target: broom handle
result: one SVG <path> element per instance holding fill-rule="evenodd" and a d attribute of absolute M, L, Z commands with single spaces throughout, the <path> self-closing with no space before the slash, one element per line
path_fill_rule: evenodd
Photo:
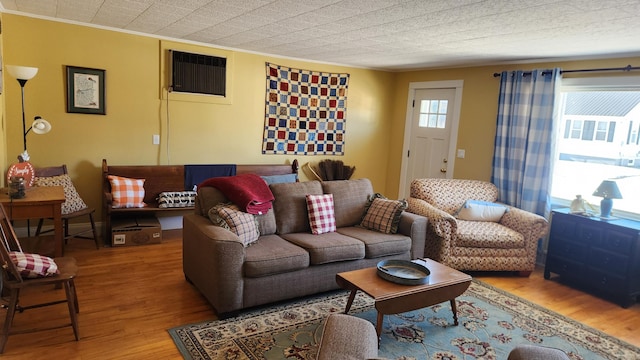
<path fill-rule="evenodd" d="M 308 161 L 307 163 L 304 164 L 303 167 L 306 166 L 313 174 L 319 181 L 323 181 L 323 180 L 310 165 Z"/>

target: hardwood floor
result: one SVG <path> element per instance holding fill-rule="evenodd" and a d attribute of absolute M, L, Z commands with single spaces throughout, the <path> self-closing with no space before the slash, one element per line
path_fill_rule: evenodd
<path fill-rule="evenodd" d="M 66 255 L 77 258 L 80 269 L 76 282 L 80 308 L 79 320 L 81 341 L 75 342 L 71 328 L 10 336 L 2 357 L 9 359 L 32 359 L 44 357 L 55 359 L 181 359 L 180 355 L 168 333 L 169 328 L 190 323 L 216 319 L 216 314 L 204 299 L 184 278 L 182 271 L 182 243 L 180 230 L 164 231 L 163 244 L 132 247 L 96 249 L 91 240 L 72 240 L 66 247 Z M 501 273 L 476 273 L 474 277 L 570 317 L 640 347 L 640 302 L 627 309 L 607 301 L 570 288 L 554 280 L 543 280 L 542 269 L 538 269 L 528 279 Z M 68 322 L 68 313 L 64 304 L 50 308 L 28 310 L 15 316 L 14 328 L 29 327 L 54 320 L 60 322 Z M 49 289 L 43 292 L 22 294 L 23 304 L 30 298 L 63 296 L 62 290 Z M 4 312 L 0 312 L 0 317 L 4 320 Z"/>
<path fill-rule="evenodd" d="M 543 269 L 539 268 L 534 271 L 529 278 L 523 278 L 513 274 L 489 273 L 471 273 L 473 277 L 516 295 L 589 326 L 600 330 L 610 335 L 640 347 L 640 302 L 626 309 L 614 303 L 562 284 L 557 277 L 553 277 L 549 280 L 543 280 Z"/>

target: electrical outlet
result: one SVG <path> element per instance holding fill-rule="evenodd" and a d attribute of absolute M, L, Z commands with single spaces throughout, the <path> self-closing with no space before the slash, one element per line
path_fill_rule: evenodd
<path fill-rule="evenodd" d="M 156 134 L 155 133 L 152 137 L 152 144 L 155 145 L 159 145 L 160 143 L 160 135 Z"/>

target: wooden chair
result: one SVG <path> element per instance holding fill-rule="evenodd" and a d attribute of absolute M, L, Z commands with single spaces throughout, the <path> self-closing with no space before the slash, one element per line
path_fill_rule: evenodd
<path fill-rule="evenodd" d="M 7 311 L 4 324 L 0 336 L 0 354 L 3 353 L 9 335 L 62 328 L 70 325 L 73 329 L 76 341 L 79 340 L 78 314 L 79 310 L 74 280 L 77 270 L 75 259 L 69 257 L 53 258 L 58 268 L 59 274 L 53 276 L 34 278 L 24 278 L 9 255 L 11 251 L 22 251 L 10 221 L 7 217 L 4 207 L 0 205 L 0 265 L 2 269 L 2 302 Z M 12 330 L 11 327 L 16 311 L 22 312 L 29 309 L 54 305 L 67 302 L 71 323 L 47 327 Z M 26 306 L 19 306 L 19 298 L 22 289 L 38 286 L 46 286 L 58 289 L 64 287 L 66 295 L 65 300 L 58 300 Z"/>
<path fill-rule="evenodd" d="M 64 231 L 63 236 L 66 244 L 70 238 L 75 238 L 90 239 L 94 240 L 97 249 L 99 249 L 99 242 L 94 219 L 95 209 L 88 206 L 78 210 L 72 211 L 66 211 L 63 205 L 62 218 Z M 38 178 L 48 178 L 68 174 L 66 165 L 65 164 L 58 166 L 35 169 L 36 183 L 40 181 Z M 82 216 L 89 216 L 91 228 L 72 233 L 69 232 L 69 221 Z M 53 229 L 43 230 L 42 229 L 45 219 L 40 219 L 38 225 L 36 232 L 36 236 L 48 232 L 53 231 Z M 65 196 L 68 196 L 69 190 L 73 193 L 77 193 L 74 187 L 73 189 L 65 189 Z M 93 236 L 86 236 L 89 232 Z M 69 182 L 71 188 L 73 184 Z"/>

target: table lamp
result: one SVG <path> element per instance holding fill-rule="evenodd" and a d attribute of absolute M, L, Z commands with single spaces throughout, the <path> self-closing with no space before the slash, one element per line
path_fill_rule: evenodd
<path fill-rule="evenodd" d="M 603 197 L 600 205 L 601 209 L 601 213 L 600 217 L 605 219 L 610 218 L 613 203 L 613 199 L 622 199 L 622 196 L 617 185 L 615 181 L 611 180 L 604 180 L 599 186 L 593 194 L 593 196 Z"/>

